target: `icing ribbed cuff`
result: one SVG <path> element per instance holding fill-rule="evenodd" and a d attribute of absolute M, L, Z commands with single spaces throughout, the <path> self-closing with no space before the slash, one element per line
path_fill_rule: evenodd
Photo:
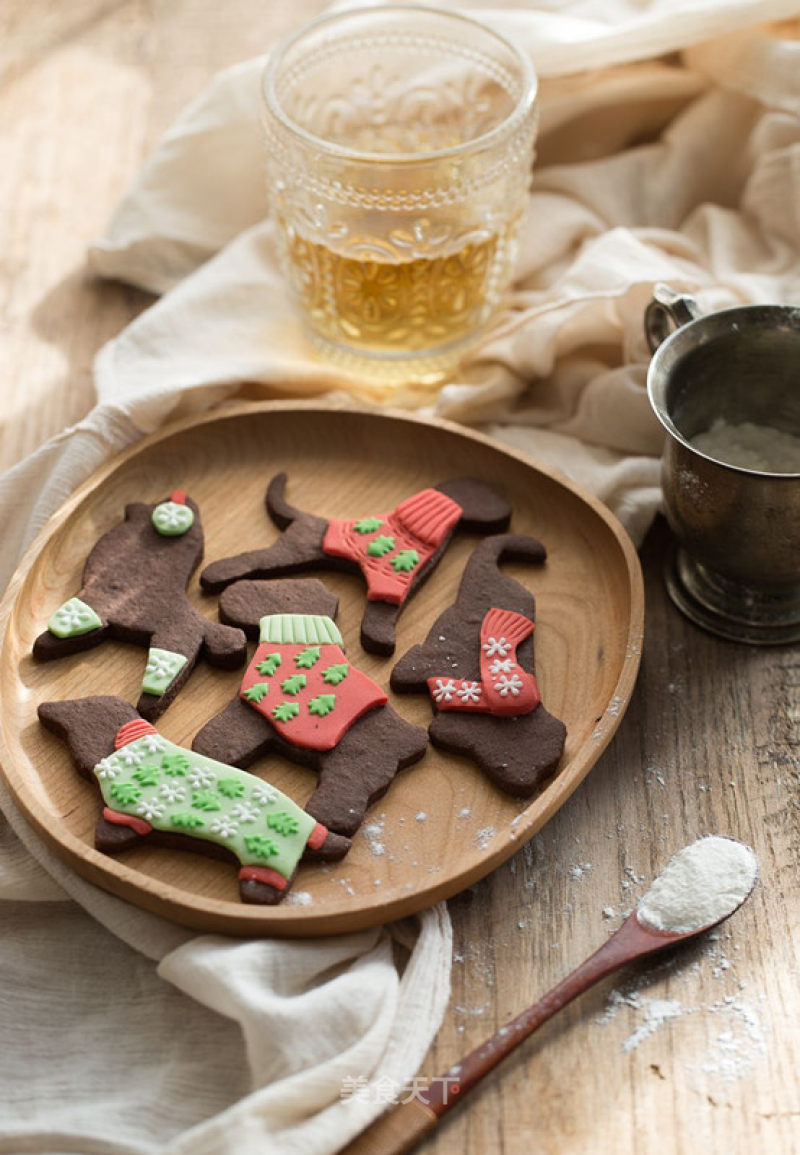
<path fill-rule="evenodd" d="M 331 618 L 321 615 L 278 614 L 264 616 L 260 621 L 260 642 L 268 642 L 278 644 L 330 644 L 343 645 L 341 633 Z"/>

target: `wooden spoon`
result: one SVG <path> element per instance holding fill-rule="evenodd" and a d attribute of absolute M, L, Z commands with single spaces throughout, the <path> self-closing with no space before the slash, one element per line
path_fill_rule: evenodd
<path fill-rule="evenodd" d="M 341 1155 L 401 1155 L 413 1149 L 422 1138 L 434 1129 L 443 1115 L 459 1102 L 490 1071 L 547 1020 L 590 987 L 615 970 L 638 959 L 704 933 L 723 922 L 748 898 L 756 881 L 755 874 L 749 890 L 716 921 L 684 932 L 657 929 L 640 920 L 639 910 L 634 910 L 619 928 L 601 947 L 537 1002 L 525 1010 L 442 1075 L 431 1080 L 425 1089 L 382 1116 L 343 1151 Z"/>

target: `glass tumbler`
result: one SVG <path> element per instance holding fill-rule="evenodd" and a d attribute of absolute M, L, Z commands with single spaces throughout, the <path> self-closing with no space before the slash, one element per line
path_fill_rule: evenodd
<path fill-rule="evenodd" d="M 536 128 L 536 78 L 531 62 L 507 41 L 476 21 L 432 8 L 393 5 L 350 10 L 318 19 L 280 44 L 269 60 L 263 80 L 268 191 L 281 242 L 285 272 L 305 326 L 316 347 L 348 373 L 372 384 L 435 383 L 447 377 L 486 325 L 507 287 L 515 260 L 518 231 L 530 184 Z"/>

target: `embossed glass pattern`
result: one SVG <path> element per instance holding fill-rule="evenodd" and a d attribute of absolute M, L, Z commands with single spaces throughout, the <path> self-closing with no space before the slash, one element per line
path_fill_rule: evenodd
<path fill-rule="evenodd" d="M 428 8 L 389 6 L 354 10 L 319 19 L 283 43 L 271 57 L 264 80 L 268 191 L 280 234 L 286 275 L 309 333 L 320 350 L 353 373 L 372 383 L 435 382 L 444 379 L 484 328 L 508 284 L 515 257 L 517 232 L 529 189 L 536 125 L 536 81 L 531 64 L 513 46 L 474 20 Z"/>

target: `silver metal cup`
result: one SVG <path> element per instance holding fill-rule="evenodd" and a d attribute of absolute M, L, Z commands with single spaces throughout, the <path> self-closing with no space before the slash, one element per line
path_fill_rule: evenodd
<path fill-rule="evenodd" d="M 645 331 L 653 355 L 646 383 L 651 404 L 667 435 L 662 463 L 663 510 L 679 542 L 667 565 L 666 584 L 673 602 L 693 622 L 723 637 L 755 644 L 787 643 L 800 639 L 800 473 L 776 473 L 749 469 L 713 459 L 690 444 L 690 439 L 709 428 L 718 417 L 731 424 L 751 422 L 800 436 L 800 308 L 772 305 L 743 306 L 701 316 L 695 301 L 659 284 L 645 314 Z"/>

